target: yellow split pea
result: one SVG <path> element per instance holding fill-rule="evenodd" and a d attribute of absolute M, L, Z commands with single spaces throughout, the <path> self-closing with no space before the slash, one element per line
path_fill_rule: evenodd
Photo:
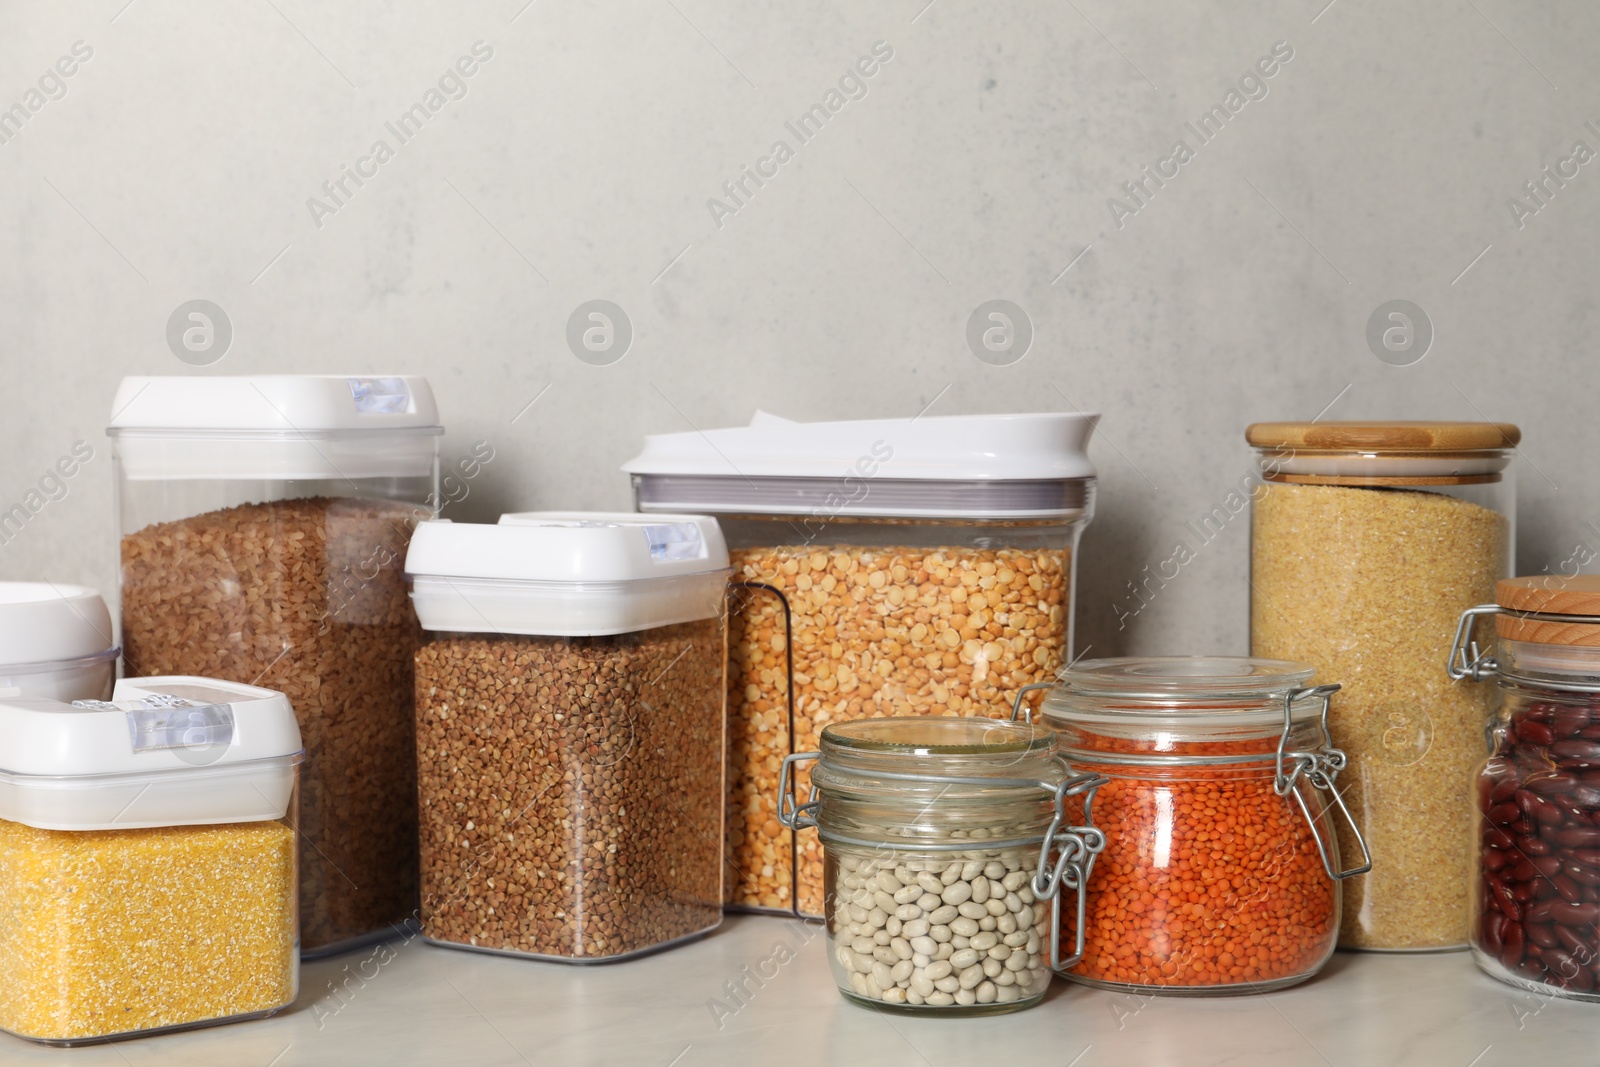
<path fill-rule="evenodd" d="M 295 834 L 287 824 L 273 822 L 101 831 L 49 831 L 0 820 L 0 1029 L 41 1041 L 72 1041 L 268 1012 L 285 1006 L 295 997 L 297 979 Z"/>

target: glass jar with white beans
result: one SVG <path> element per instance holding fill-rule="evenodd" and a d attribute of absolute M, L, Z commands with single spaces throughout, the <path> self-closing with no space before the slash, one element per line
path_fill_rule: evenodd
<path fill-rule="evenodd" d="M 1083 886 L 1106 837 L 1092 826 L 1092 796 L 1104 778 L 1071 774 L 1057 757 L 1055 733 L 1039 724 L 967 718 L 873 718 L 831 725 L 822 732 L 819 752 L 796 754 L 784 762 L 779 808 L 784 824 L 796 830 L 816 826 L 823 846 L 827 945 L 832 973 L 845 999 L 875 1008 L 915 1013 L 990 1014 L 1031 1006 L 1043 996 L 1053 972 L 1073 965 L 1081 952 L 1061 958 L 1062 890 L 1070 888 L 1081 913 Z M 814 760 L 810 798 L 797 806 L 790 792 L 794 764 Z M 1064 801 L 1081 796 L 1084 826 L 1065 826 Z"/>

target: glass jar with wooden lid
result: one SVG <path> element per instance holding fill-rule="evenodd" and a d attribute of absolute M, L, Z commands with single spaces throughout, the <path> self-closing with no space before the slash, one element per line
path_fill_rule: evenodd
<path fill-rule="evenodd" d="M 1349 756 L 1343 794 L 1371 850 L 1373 871 L 1346 884 L 1340 943 L 1343 947 L 1395 951 L 1459 948 L 1468 944 L 1471 875 L 1476 862 L 1467 785 L 1485 754 L 1484 728 L 1492 694 L 1441 673 L 1461 611 L 1492 598 L 1496 580 L 1509 576 L 1514 550 L 1512 456 L 1521 434 L 1515 425 L 1488 422 L 1288 422 L 1252 424 L 1245 435 L 1257 451 L 1262 480 L 1252 502 L 1251 655 L 1306 662 L 1345 686 L 1332 703 L 1329 721 L 1334 744 Z"/>
<path fill-rule="evenodd" d="M 1600 751 L 1600 575 L 1519 577 L 1498 583 L 1494 602 L 1463 612 L 1447 671 L 1454 680 L 1497 680 L 1500 704 L 1491 728 L 1492 753 L 1479 772 L 1474 800 L 1476 861 L 1472 949 L 1477 965 L 1494 978 L 1541 993 L 1594 1001 L 1600 998 Z M 1489 655 L 1472 639 L 1475 617 L 1493 614 L 1496 640 Z"/>

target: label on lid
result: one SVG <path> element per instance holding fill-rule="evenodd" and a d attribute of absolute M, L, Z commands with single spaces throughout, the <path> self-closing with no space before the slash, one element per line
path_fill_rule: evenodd
<path fill-rule="evenodd" d="M 358 414 L 398 414 L 410 411 L 410 390 L 406 380 L 398 377 L 351 377 L 347 381 Z"/>
<path fill-rule="evenodd" d="M 680 561 L 707 558 L 706 547 L 698 523 L 680 523 L 648 524 L 642 527 L 648 544 L 651 559 L 656 562 Z"/>
<path fill-rule="evenodd" d="M 137 753 L 153 750 L 194 749 L 226 746 L 232 742 L 235 722 L 231 704 L 203 704 L 179 697 L 156 694 L 143 698 L 111 702 L 90 700 L 74 701 L 72 706 L 92 710 L 122 711 L 126 715 L 133 751 Z"/>

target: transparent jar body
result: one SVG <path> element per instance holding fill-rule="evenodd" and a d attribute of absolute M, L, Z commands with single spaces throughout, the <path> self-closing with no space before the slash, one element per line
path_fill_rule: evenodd
<path fill-rule="evenodd" d="M 1374 859 L 1372 872 L 1347 886 L 1340 945 L 1349 948 L 1400 952 L 1464 947 L 1470 923 L 1471 815 L 1459 792 L 1483 759 L 1483 728 L 1493 699 L 1486 687 L 1453 682 L 1441 672 L 1461 610 L 1493 599 L 1495 581 L 1509 575 L 1514 553 L 1515 493 L 1508 451 L 1490 450 L 1460 455 L 1381 456 L 1258 450 L 1265 481 L 1253 493 L 1251 559 L 1251 654 L 1303 661 L 1343 683 L 1329 714 L 1333 743 L 1349 757 L 1343 792 Z M 1347 855 L 1354 845 L 1348 826 L 1340 825 L 1340 841 Z M 1475 473 L 1449 474 L 1450 464 Z"/>
<path fill-rule="evenodd" d="M 1471 944 L 1475 961 L 1486 973 L 1508 983 L 1547 994 L 1593 1001 L 1600 1000 L 1600 721 L 1600 649 L 1500 639 L 1499 645 L 1500 705 L 1490 732 L 1492 753 L 1477 776 L 1474 814 L 1477 861 L 1472 887 L 1474 910 Z M 1553 652 L 1564 669 L 1548 670 Z"/>
<path fill-rule="evenodd" d="M 423 933 L 436 944 L 576 963 L 608 962 L 658 950 L 709 932 L 721 922 L 725 728 L 725 645 L 723 620 L 712 618 L 612 636 L 573 638 L 432 632 L 416 656 L 416 708 Z"/>
<path fill-rule="evenodd" d="M 7 977 L 0 989 L 0 1029 L 42 1044 L 72 1046 L 267 1017 L 291 1005 L 299 984 L 298 867 L 295 806 L 292 796 L 285 816 L 278 820 L 120 830 L 56 831 L 0 820 L 0 967 Z"/>
<path fill-rule="evenodd" d="M 1054 754 L 1054 735 L 1042 727 L 943 718 L 924 720 L 931 741 L 922 747 L 892 748 L 906 724 L 880 719 L 855 724 L 855 735 L 825 734 L 817 771 L 815 821 L 823 844 L 827 950 L 836 985 L 847 1000 L 877 1009 L 918 1014 L 989 1014 L 1029 1007 L 1042 998 L 1052 974 L 1051 943 L 1061 902 L 1056 888 L 1041 899 L 1039 887 L 1051 881 L 1048 865 L 1061 861 L 1054 847 L 1043 857 L 1041 847 L 1058 811 L 1052 790 L 1068 777 Z"/>
<path fill-rule="evenodd" d="M 776 820 L 776 768 L 784 755 L 817 747 L 820 731 L 829 723 L 889 715 L 1001 716 L 1024 685 L 1049 680 L 1070 657 L 1078 538 L 1092 513 L 1092 482 L 1072 519 L 1043 521 L 981 521 L 858 517 L 718 515 L 734 570 L 730 615 L 728 851 L 731 865 L 751 877 L 729 881 L 729 905 L 742 909 L 821 915 L 824 879 L 819 842 L 807 836 L 797 840 Z"/>
<path fill-rule="evenodd" d="M 1313 783 L 1310 773 L 1293 773 L 1280 782 L 1277 752 L 1321 760 L 1330 756 L 1320 719 L 1323 690 L 1300 689 L 1227 698 L 1174 694 L 1146 699 L 1076 691 L 1067 682 L 1045 704 L 1046 722 L 1058 731 L 1063 755 L 1072 771 L 1101 774 L 1110 780 L 1095 795 L 1093 813 L 1108 842 L 1088 884 L 1084 957 L 1063 976 L 1081 984 L 1127 992 L 1198 995 L 1262 992 L 1303 982 L 1322 968 L 1335 948 L 1341 909 L 1340 862 L 1329 790 Z M 1063 920 L 1063 944 L 1076 932 L 1072 920 Z M 1285 729 L 1285 699 L 1293 701 L 1293 720 Z M 1141 661 L 1167 668 L 1177 659 Z M 1088 661 L 1079 670 L 1120 661 Z M 1303 682 L 1310 672 L 1284 677 Z M 1198 663 L 1230 664 L 1226 658 Z"/>
<path fill-rule="evenodd" d="M 412 657 L 421 638 L 401 572 L 414 523 L 432 517 L 438 498 L 436 444 L 409 439 L 409 449 L 423 449 L 408 476 L 299 479 L 129 477 L 121 458 L 122 438 L 113 439 L 121 530 L 121 634 L 127 675 L 195 674 L 270 687 L 287 694 L 295 710 L 308 755 L 301 785 L 301 909 L 306 957 L 325 955 L 392 934 L 395 924 L 413 920 L 417 902 L 415 758 L 412 711 Z"/>

